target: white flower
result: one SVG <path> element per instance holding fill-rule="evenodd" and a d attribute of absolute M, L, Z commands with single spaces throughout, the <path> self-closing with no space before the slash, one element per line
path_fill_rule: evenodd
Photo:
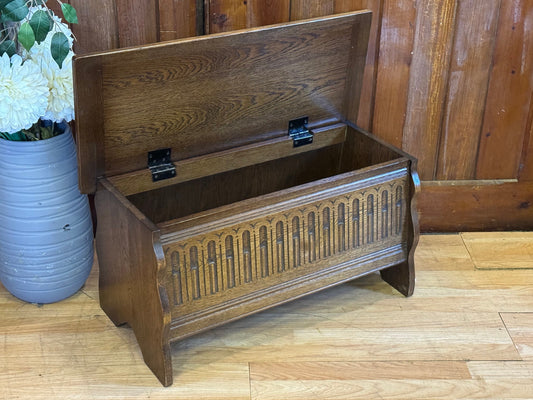
<path fill-rule="evenodd" d="M 46 111 L 48 103 L 48 95 L 49 91 L 47 79 L 43 75 L 40 68 L 34 61 L 30 60 L 23 61 L 19 55 L 14 55 L 10 58 L 4 53 L 0 59 L 0 132 L 13 133 L 21 130 L 30 128 Z"/>
<path fill-rule="evenodd" d="M 60 69 L 57 64 L 49 54 L 43 56 L 39 61 L 42 73 L 48 81 L 49 94 L 48 95 L 48 106 L 43 118 L 57 122 L 64 120 L 68 122 L 74 119 L 74 103 L 73 88 L 72 61 L 73 53 L 69 52 Z"/>
<path fill-rule="evenodd" d="M 68 39 L 71 49 L 73 42 L 73 36 L 72 32 L 66 24 L 62 22 L 59 17 L 53 14 L 53 23 L 50 31 L 41 43 L 35 43 L 29 52 L 25 52 L 25 56 L 39 65 L 44 76 L 48 81 L 49 92 L 47 97 L 48 105 L 46 112 L 40 117 L 57 122 L 64 120 L 68 122 L 74 119 L 74 106 L 73 89 L 72 66 L 72 58 L 73 54 L 71 50 L 62 64 L 62 68 L 59 67 L 52 57 L 50 49 L 53 35 L 58 32 L 64 33 Z M 28 22 L 35 12 L 39 10 L 46 11 L 43 6 L 30 7 L 29 13 L 26 18 Z"/>

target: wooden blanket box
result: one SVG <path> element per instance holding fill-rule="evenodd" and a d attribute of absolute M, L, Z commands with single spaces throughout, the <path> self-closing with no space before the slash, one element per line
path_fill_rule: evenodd
<path fill-rule="evenodd" d="M 414 158 L 356 127 L 371 16 L 368 10 L 316 19 L 84 55 L 74 59 L 76 122 L 80 188 L 83 193 L 94 193 L 98 221 L 95 241 L 100 269 L 99 287 L 101 307 L 116 325 L 128 323 L 135 333 L 145 361 L 164 386 L 173 384 L 170 342 L 378 270 L 384 280 L 408 297 L 414 290 L 414 252 L 419 235 L 414 200 L 418 185 Z"/>

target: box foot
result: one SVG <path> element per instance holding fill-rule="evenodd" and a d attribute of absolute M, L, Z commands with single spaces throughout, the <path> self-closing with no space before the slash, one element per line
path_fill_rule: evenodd
<path fill-rule="evenodd" d="M 164 387 L 171 386 L 173 382 L 173 375 L 171 355 L 170 344 L 158 342 L 154 337 L 146 337 L 144 338 L 138 338 L 138 340 L 143 356 L 145 362 L 150 369 L 159 380 Z"/>
<path fill-rule="evenodd" d="M 380 271 L 382 279 L 405 296 L 408 297 L 412 295 L 414 291 L 415 282 L 414 269 L 414 265 L 406 261 L 400 264 Z"/>

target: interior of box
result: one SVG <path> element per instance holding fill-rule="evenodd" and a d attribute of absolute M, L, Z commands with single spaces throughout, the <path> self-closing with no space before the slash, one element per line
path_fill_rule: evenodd
<path fill-rule="evenodd" d="M 297 186 L 399 158 L 401 155 L 375 141 L 371 137 L 348 126 L 346 132 L 345 140 L 341 143 L 237 169 L 200 178 L 153 190 L 131 195 L 126 198 L 156 224 L 244 200 Z"/>

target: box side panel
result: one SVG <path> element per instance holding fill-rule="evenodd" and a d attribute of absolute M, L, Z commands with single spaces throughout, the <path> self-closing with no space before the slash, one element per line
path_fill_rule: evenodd
<path fill-rule="evenodd" d="M 346 185 L 335 192 L 321 197 L 320 193 L 294 202 L 297 206 L 288 206 L 261 218 L 255 218 L 164 244 L 165 256 L 168 264 L 167 287 L 169 293 L 173 320 L 171 336 L 175 338 L 186 336 L 195 332 L 353 278 L 372 271 L 388 267 L 406 261 L 408 251 L 406 247 L 409 173 L 405 167 L 384 176 L 364 187 Z"/>
<path fill-rule="evenodd" d="M 140 345 L 145 362 L 164 385 L 168 387 L 172 382 L 172 370 L 169 341 L 170 309 L 165 285 L 163 284 L 166 264 L 159 238 L 159 230 L 125 199 L 109 182 L 101 180 L 96 196 L 96 205 L 99 217 L 96 240 L 96 246 L 100 268 L 99 283 L 100 306 L 117 326 L 126 323 L 131 326 Z"/>

